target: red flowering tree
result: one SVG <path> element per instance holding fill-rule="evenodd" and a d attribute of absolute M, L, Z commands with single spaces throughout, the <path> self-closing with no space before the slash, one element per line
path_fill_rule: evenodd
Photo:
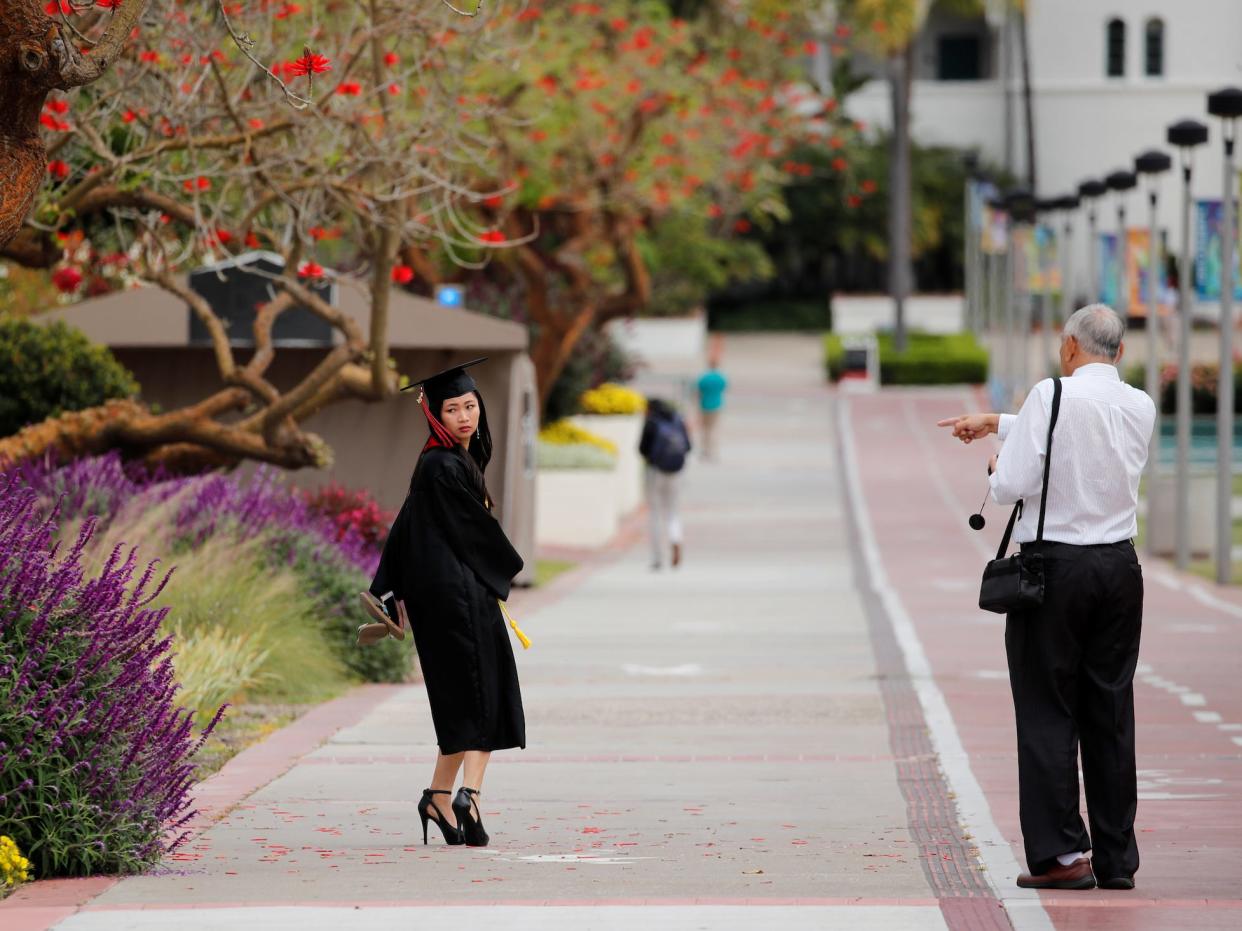
<path fill-rule="evenodd" d="M 469 194 L 470 167 L 487 161 L 490 144 L 471 128 L 499 117 L 501 102 L 472 95 L 478 69 L 495 70 L 507 54 L 508 28 L 498 19 L 458 13 L 471 2 L 374 3 L 351 0 L 260 0 L 247 4 L 222 1 L 218 4 L 167 3 L 154 5 L 100 79 L 68 95 L 55 83 L 29 114 L 48 141 L 32 210 L 2 252 L 9 259 L 53 269 L 56 287 L 75 294 L 86 279 L 79 266 L 110 255 L 130 279 L 158 285 L 183 298 L 210 335 L 223 386 L 185 409 L 157 413 L 128 400 L 39 424 L 0 442 L 0 459 L 23 459 L 52 450 L 69 457 L 119 445 L 175 468 L 254 458 L 292 467 L 327 464 L 331 450 L 300 424 L 320 407 L 345 397 L 381 400 L 398 388 L 387 342 L 389 294 L 413 273 L 398 257 L 400 247 L 435 240 L 442 250 L 476 249 L 489 232 L 458 205 Z M 272 279 L 273 299 L 260 309 L 254 327 L 255 352 L 244 363 L 236 357 L 223 321 L 185 283 L 184 270 L 255 247 L 279 254 L 285 271 Z M 274 356 L 271 328 L 280 313 L 301 304 L 339 331 L 335 346 L 301 383 L 280 389 L 265 377 Z M 372 310 L 365 328 L 320 298 L 311 285 L 337 272 L 343 285 L 363 289 Z M 119 21 L 127 6 L 112 8 L 66 6 L 57 16 L 89 35 Z M 41 10 L 29 17 L 31 28 L 52 23 Z M 99 45 L 86 58 L 103 60 Z"/>
<path fill-rule="evenodd" d="M 483 100 L 504 101 L 504 109 L 478 127 L 496 142 L 497 158 L 482 165 L 472 182 L 482 223 L 496 227 L 487 237 L 522 295 L 525 310 L 536 331 L 532 352 L 543 400 L 583 334 L 609 320 L 636 312 L 649 300 L 652 286 L 644 231 L 674 210 L 705 217 L 713 236 L 726 237 L 745 231 L 749 224 L 784 214 L 778 186 L 787 174 L 779 159 L 792 139 L 807 132 L 809 91 L 797 83 L 809 52 L 798 3 L 721 2 L 713 14 L 690 21 L 678 20 L 654 3 L 637 8 L 625 0 L 599 2 L 534 2 L 508 13 L 528 47 L 506 68 L 482 72 L 474 93 Z M 410 263 L 430 277 L 437 269 L 411 249 Z"/>

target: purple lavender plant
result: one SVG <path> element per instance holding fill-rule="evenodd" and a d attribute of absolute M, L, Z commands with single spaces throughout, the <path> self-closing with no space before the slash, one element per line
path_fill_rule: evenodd
<path fill-rule="evenodd" d="M 115 549 L 97 576 L 86 576 L 81 556 L 93 533 L 95 520 L 88 520 L 72 546 L 55 542 L 59 513 L 40 508 L 40 492 L 14 475 L 0 475 L 0 830 L 14 838 L 41 876 L 134 872 L 146 868 L 186 839 L 181 829 L 191 816 L 192 756 L 217 723 L 224 708 L 198 737 L 193 734 L 191 713 L 178 707 L 168 639 L 159 632 L 164 612 L 147 608 L 166 583 L 154 563 L 140 568 L 133 550 Z M 116 505 L 108 496 L 127 480 L 105 465 L 78 464 L 92 476 L 108 480 L 83 485 L 106 492 L 69 498 L 71 505 L 108 510 Z"/>

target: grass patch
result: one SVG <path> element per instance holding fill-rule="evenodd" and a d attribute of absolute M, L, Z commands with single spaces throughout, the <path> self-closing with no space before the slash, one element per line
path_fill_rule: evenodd
<path fill-rule="evenodd" d="M 535 587 L 541 587 L 547 585 L 557 577 L 575 568 L 577 563 L 565 560 L 545 559 L 536 559 Z"/>
<path fill-rule="evenodd" d="M 898 385 L 980 384 L 987 380 L 988 354 L 971 333 L 943 334 L 909 333 L 906 351 L 899 353 L 894 349 L 892 333 L 877 334 L 881 385 Z M 824 358 L 829 380 L 838 381 L 844 369 L 845 351 L 843 337 L 830 333 L 824 336 Z"/>
<path fill-rule="evenodd" d="M 200 782 L 221 769 L 230 760 L 244 749 L 265 739 L 278 730 L 288 725 L 314 706 L 309 705 L 242 704 L 230 708 L 209 739 L 194 758 L 194 780 Z"/>

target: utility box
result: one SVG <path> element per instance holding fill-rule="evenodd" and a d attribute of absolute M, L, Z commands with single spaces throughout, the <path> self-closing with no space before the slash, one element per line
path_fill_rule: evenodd
<path fill-rule="evenodd" d="M 873 335 L 847 337 L 842 340 L 843 356 L 842 371 L 838 387 L 850 391 L 873 391 L 878 389 L 880 382 L 878 342 Z"/>
<path fill-rule="evenodd" d="M 1176 504 L 1176 475 L 1172 472 L 1157 472 L 1148 480 L 1146 530 L 1152 554 L 1163 556 L 1175 556 Z M 1189 540 L 1191 555 L 1197 557 L 1210 557 L 1215 547 L 1216 495 L 1216 475 L 1212 469 L 1192 468 L 1189 475 Z"/>

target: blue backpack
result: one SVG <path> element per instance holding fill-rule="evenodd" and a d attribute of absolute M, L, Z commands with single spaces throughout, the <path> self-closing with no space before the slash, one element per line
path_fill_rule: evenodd
<path fill-rule="evenodd" d="M 668 417 L 652 418 L 651 423 L 653 428 L 652 439 L 648 460 L 652 466 L 666 473 L 677 473 L 684 467 L 689 445 L 684 425 L 678 415 L 673 414 Z"/>

